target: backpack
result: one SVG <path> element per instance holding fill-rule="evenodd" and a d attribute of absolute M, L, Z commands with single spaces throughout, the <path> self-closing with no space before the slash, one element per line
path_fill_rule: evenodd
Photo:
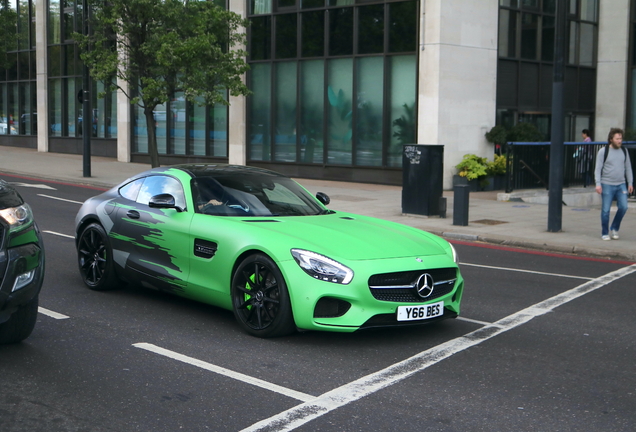
<path fill-rule="evenodd" d="M 604 165 L 607 159 L 609 151 L 610 144 L 607 144 L 605 148 L 603 163 L 603 165 Z M 621 145 L 621 148 L 626 158 L 628 157 L 627 152 L 627 151 L 624 146 L 623 148 Z"/>

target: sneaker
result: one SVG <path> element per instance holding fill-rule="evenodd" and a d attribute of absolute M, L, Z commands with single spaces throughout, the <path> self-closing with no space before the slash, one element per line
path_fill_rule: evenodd
<path fill-rule="evenodd" d="M 611 229 L 610 234 L 611 239 L 618 240 L 619 238 L 618 231 L 612 230 Z"/>
<path fill-rule="evenodd" d="M 602 240 L 606 240 L 607 241 L 611 240 L 609 235 L 603 235 L 601 236 Z"/>

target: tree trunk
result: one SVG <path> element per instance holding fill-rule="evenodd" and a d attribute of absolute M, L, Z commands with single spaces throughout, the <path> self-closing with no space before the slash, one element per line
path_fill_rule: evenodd
<path fill-rule="evenodd" d="M 159 158 L 157 145 L 156 128 L 156 122 L 154 116 L 154 112 L 153 108 L 145 108 L 144 112 L 146 119 L 148 139 L 148 151 L 150 158 L 151 168 L 160 167 Z"/>

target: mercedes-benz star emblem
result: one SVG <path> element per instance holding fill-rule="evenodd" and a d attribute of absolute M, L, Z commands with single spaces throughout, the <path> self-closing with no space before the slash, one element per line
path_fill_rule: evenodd
<path fill-rule="evenodd" d="M 425 298 L 429 297 L 432 293 L 434 288 L 434 280 L 430 274 L 425 273 L 425 274 L 420 275 L 415 284 L 415 288 L 417 293 L 420 297 Z"/>

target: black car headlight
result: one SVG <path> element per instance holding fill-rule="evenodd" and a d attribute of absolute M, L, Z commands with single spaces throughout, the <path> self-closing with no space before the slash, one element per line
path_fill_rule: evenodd
<path fill-rule="evenodd" d="M 298 264 L 306 273 L 316 279 L 329 282 L 341 284 L 348 284 L 352 279 L 354 275 L 353 271 L 347 267 L 325 256 L 309 251 L 298 249 L 292 249 L 291 253 Z"/>
<path fill-rule="evenodd" d="M 0 217 L 4 219 L 8 223 L 10 227 L 10 232 L 19 231 L 29 226 L 33 221 L 33 217 L 31 209 L 28 204 L 24 204 L 18 207 L 8 208 L 0 210 Z"/>

